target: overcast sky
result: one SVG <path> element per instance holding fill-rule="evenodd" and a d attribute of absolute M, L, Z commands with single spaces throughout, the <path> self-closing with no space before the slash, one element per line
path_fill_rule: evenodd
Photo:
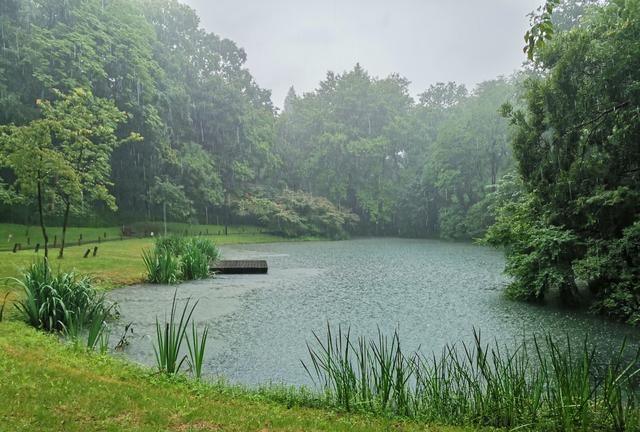
<path fill-rule="evenodd" d="M 519 68 L 525 58 L 522 52 L 523 36 L 528 27 L 527 14 L 541 4 L 542 0 L 270 0 L 182 0 L 197 10 L 205 30 L 233 40 L 247 51 L 247 65 L 260 86 L 272 90 L 274 103 L 281 107 L 289 87 L 293 85 L 299 94 L 316 88 L 329 70 L 339 73 L 352 68 L 358 62 L 374 76 L 383 77 L 396 72 L 412 81 L 411 90 L 414 95 L 436 82 L 455 81 L 472 86 L 481 81 L 508 74 Z"/>

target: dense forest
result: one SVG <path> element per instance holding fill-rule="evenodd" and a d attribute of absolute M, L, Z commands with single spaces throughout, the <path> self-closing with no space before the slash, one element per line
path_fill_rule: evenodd
<path fill-rule="evenodd" d="M 520 72 L 478 84 L 471 90 L 454 82 L 433 84 L 414 98 L 407 78 L 397 75 L 376 78 L 358 63 L 351 70 L 327 73 L 314 91 L 298 94 L 292 86 L 281 110 L 274 106 L 269 91 L 260 87 L 245 66 L 247 54 L 233 42 L 203 30 L 193 9 L 172 0 L 5 0 L 0 3 L 0 213 L 1 222 L 35 223 L 118 224 L 162 219 L 206 223 L 250 222 L 287 236 L 313 235 L 341 238 L 351 234 L 486 240 L 507 250 L 507 272 L 515 277 L 508 291 L 516 298 L 541 301 L 551 292 L 559 292 L 568 304 L 578 304 L 588 293 L 597 312 L 636 324 L 640 319 L 640 262 L 639 185 L 640 166 L 640 0 L 549 1 L 532 18 L 532 27 L 525 37 L 529 59 Z"/>
<path fill-rule="evenodd" d="M 11 1 L 1 3 L 0 124 L 22 126 L 43 117 L 42 100 L 57 105 L 82 89 L 85 107 L 108 104 L 125 115 L 106 127 L 113 129 L 117 140 L 107 144 L 98 137 L 86 137 L 102 147 L 110 164 L 84 177 L 80 195 L 56 190 L 64 169 L 60 165 L 43 180 L 44 211 L 55 221 L 65 218 L 65 208 L 75 223 L 108 223 L 161 219 L 164 209 L 171 220 L 228 223 L 233 220 L 259 223 L 286 234 L 315 233 L 343 237 L 347 232 L 427 237 L 468 238 L 480 236 L 490 221 L 484 210 L 486 194 L 511 164 L 506 121 L 497 110 L 503 102 L 516 103 L 516 79 L 498 79 L 480 85 L 472 91 L 453 83 L 432 85 L 414 101 L 409 94 L 407 79 L 396 75 L 381 79 L 370 76 L 360 64 L 341 74 L 330 72 L 314 92 L 298 96 L 292 88 L 281 112 L 272 105 L 269 91 L 259 87 L 245 66 L 246 53 L 232 42 L 201 30 L 194 10 L 170 0 Z M 37 192 L 9 160 L 1 175 L 12 190 L 25 192 L 6 201 L 1 213 L 4 221 L 36 223 Z M 304 217 L 305 207 L 325 215 L 320 225 Z M 65 115 L 62 107 L 49 117 L 53 122 Z M 83 197 L 66 206 L 69 194 Z M 92 158 L 85 154 L 83 163 L 92 168 Z M 102 194 L 94 194 L 96 181 L 102 188 Z"/>

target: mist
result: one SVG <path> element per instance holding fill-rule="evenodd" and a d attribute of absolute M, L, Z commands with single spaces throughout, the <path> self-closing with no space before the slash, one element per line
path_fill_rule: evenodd
<path fill-rule="evenodd" d="M 240 0 L 186 0 L 198 13 L 204 28 L 236 42 L 248 52 L 247 65 L 261 86 L 272 90 L 274 104 L 281 107 L 290 85 L 300 92 L 312 91 L 329 70 L 340 73 L 359 63 L 375 76 L 383 77 L 397 72 L 411 81 L 411 92 L 415 95 L 434 83 L 453 81 L 472 87 L 479 82 L 510 73 L 519 68 L 525 59 L 522 51 L 523 37 L 529 25 L 528 14 L 542 4 L 542 0 L 491 0 L 487 1 L 465 0 L 446 1 L 434 0 L 401 0 L 393 2 L 377 0 L 337 1 L 312 1 L 278 0 L 274 1 Z"/>

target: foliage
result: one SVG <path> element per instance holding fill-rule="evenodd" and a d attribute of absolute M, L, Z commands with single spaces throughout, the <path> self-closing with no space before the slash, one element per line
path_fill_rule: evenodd
<path fill-rule="evenodd" d="M 250 216 L 254 218 L 261 224 L 274 233 L 290 237 L 309 236 L 318 236 L 336 239 L 346 238 L 350 229 L 357 223 L 358 217 L 347 210 L 338 208 L 326 199 L 302 192 L 290 191 L 286 190 L 272 199 L 263 197 L 248 195 L 238 203 L 238 214 L 244 216 Z"/>
<path fill-rule="evenodd" d="M 513 149 L 521 182 L 521 193 L 514 199 L 505 201 L 499 206 L 496 226 L 489 233 L 490 241 L 507 246 L 507 271 L 516 278 L 510 288 L 518 297 L 541 299 L 549 292 L 558 291 L 569 304 L 592 301 L 594 311 L 632 323 L 638 323 L 638 264 L 633 256 L 638 240 L 636 233 L 640 212 L 640 182 L 638 164 L 640 157 L 637 143 L 640 138 L 640 94 L 637 90 L 640 79 L 640 46 L 637 42 L 640 34 L 640 4 L 636 1 L 612 1 L 604 5 L 592 7 L 578 25 L 558 34 L 537 53 L 537 66 L 545 71 L 543 75 L 530 78 L 526 84 L 526 109 L 505 109 L 514 127 Z"/>
<path fill-rule="evenodd" d="M 147 274 L 147 280 L 149 283 L 162 284 L 176 284 L 180 279 L 180 265 L 179 258 L 170 251 L 166 249 L 154 248 L 153 250 L 143 249 L 142 253 L 142 257 Z"/>
<path fill-rule="evenodd" d="M 189 345 L 186 333 L 194 311 L 197 304 L 197 300 L 189 309 L 190 301 L 190 297 L 185 303 L 181 313 L 178 318 L 176 291 L 173 296 L 171 309 L 169 319 L 162 324 L 156 317 L 156 339 L 154 345 L 154 350 L 159 371 L 169 375 L 176 375 L 180 370 L 187 358 L 186 354 L 181 356 L 182 345 L 187 338 L 187 345 Z M 204 346 L 202 346 L 203 352 L 197 352 L 197 354 L 204 355 Z"/>
<path fill-rule="evenodd" d="M 321 337 L 314 333 L 314 343 L 308 345 L 310 362 L 303 364 L 310 376 L 323 389 L 328 400 L 348 411 L 367 411 L 420 419 L 425 421 L 516 429 L 529 428 L 536 430 L 634 430 L 640 426 L 640 420 L 634 378 L 638 373 L 638 355 L 631 361 L 624 361 L 625 345 L 605 366 L 596 363 L 595 352 L 586 342 L 575 348 L 568 339 L 562 343 L 549 336 L 533 339 L 532 346 L 524 342 L 510 350 L 496 342 L 492 345 L 483 343 L 479 332 L 474 332 L 474 342 L 470 345 L 446 346 L 440 356 L 426 357 L 417 352 L 409 353 L 402 351 L 398 331 L 389 337 L 379 330 L 377 338 L 352 337 L 350 331 L 339 328 L 336 333 L 328 326 L 326 337 Z"/>
<path fill-rule="evenodd" d="M 209 277 L 209 269 L 210 263 L 217 260 L 220 252 L 211 240 L 203 237 L 182 237 L 174 235 L 165 237 L 157 237 L 153 251 L 143 250 L 143 261 L 147 270 L 147 280 L 151 283 L 159 283 L 172 284 L 184 280 L 195 280 Z"/>
<path fill-rule="evenodd" d="M 111 172 L 110 159 L 112 152 L 121 143 L 114 134 L 119 124 L 125 121 L 125 114 L 121 112 L 108 100 L 94 97 L 91 92 L 81 89 L 74 89 L 68 94 L 53 90 L 56 101 L 39 100 L 38 105 L 43 116 L 23 126 L 8 126 L 0 131 L 0 142 L 4 143 L 6 158 L 5 164 L 16 178 L 14 186 L 27 202 L 29 198 L 36 199 L 46 254 L 48 249 L 48 237 L 45 224 L 45 213 L 57 203 L 61 204 L 63 216 L 60 257 L 64 254 L 65 237 L 70 211 L 81 213 L 85 205 L 95 202 L 104 202 L 109 209 L 116 210 L 115 200 L 107 188 L 113 185 L 108 178 Z M 141 138 L 133 133 L 128 140 L 135 141 Z"/>
<path fill-rule="evenodd" d="M 102 323 L 109 314 L 110 307 L 107 306 L 104 295 L 99 293 L 93 288 L 91 279 L 86 276 L 80 276 L 74 273 L 58 272 L 53 272 L 46 259 L 39 259 L 24 271 L 20 279 L 11 278 L 23 292 L 23 297 L 16 303 L 16 307 L 23 319 L 33 327 L 50 332 L 67 330 L 71 328 L 80 329 L 96 321 Z"/>
<path fill-rule="evenodd" d="M 202 369 L 204 362 L 204 357 L 206 350 L 207 339 L 209 331 L 209 327 L 205 325 L 201 335 L 199 334 L 195 324 L 192 320 L 191 333 L 191 339 L 187 336 L 186 340 L 189 354 L 189 358 L 190 368 L 197 379 L 200 379 L 202 375 Z"/>

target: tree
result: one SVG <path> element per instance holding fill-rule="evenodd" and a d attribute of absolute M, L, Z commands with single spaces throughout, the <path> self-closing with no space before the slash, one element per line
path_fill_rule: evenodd
<path fill-rule="evenodd" d="M 156 177 L 154 184 L 149 193 L 149 198 L 151 202 L 162 206 L 164 230 L 164 235 L 167 236 L 167 213 L 171 217 L 181 220 L 188 218 L 193 212 L 193 202 L 184 194 L 183 186 L 175 184 L 166 178 L 160 178 Z"/>
<path fill-rule="evenodd" d="M 116 109 L 111 102 L 95 97 L 88 91 L 76 88 L 68 96 L 58 92 L 57 101 L 38 101 L 42 116 L 26 125 L 6 127 L 3 135 L 8 149 L 6 159 L 16 178 L 16 185 L 20 193 L 26 196 L 35 195 L 44 242 L 45 256 L 48 256 L 49 239 L 46 228 L 46 214 L 55 210 L 57 205 L 62 204 L 63 226 L 59 258 L 63 258 L 66 232 L 71 209 L 81 213 L 83 205 L 94 202 L 103 202 L 110 208 L 116 210 L 115 200 L 109 191 L 110 159 L 112 151 L 120 142 L 115 135 L 117 125 L 125 120 L 125 114 Z M 132 135 L 129 140 L 138 140 L 140 136 Z"/>
<path fill-rule="evenodd" d="M 89 90 L 76 89 L 66 96 L 58 92 L 59 99 L 53 103 L 45 101 L 41 103 L 43 118 L 50 126 L 56 151 L 60 153 L 68 166 L 73 170 L 77 181 L 73 188 L 57 188 L 56 192 L 63 204 L 63 221 L 61 243 L 58 257 L 63 259 L 69 215 L 72 209 L 78 213 L 84 212 L 86 205 L 97 202 L 103 202 L 112 212 L 117 209 L 116 203 L 108 188 L 114 185 L 110 180 L 112 151 L 123 142 L 133 142 L 142 140 L 138 134 L 132 134 L 125 140 L 118 139 L 115 134 L 119 124 L 125 121 L 127 115 L 120 111 L 109 101 L 94 97 Z"/>
<path fill-rule="evenodd" d="M 47 211 L 54 211 L 59 190 L 71 195 L 80 193 L 81 189 L 78 176 L 71 165 L 55 147 L 52 137 L 52 124 L 47 120 L 36 120 L 25 126 L 18 127 L 14 126 L 4 127 L 0 140 L 8 153 L 5 163 L 11 170 L 16 179 L 15 184 L 16 188 L 21 195 L 35 198 L 37 206 L 39 222 L 44 242 L 44 256 L 48 257 L 49 236 L 47 230 L 46 217 Z"/>
<path fill-rule="evenodd" d="M 588 289 L 595 300 L 591 305 L 598 312 L 633 323 L 640 322 L 640 298 L 636 288 L 640 282 L 638 263 L 628 253 L 637 249 L 637 223 L 640 218 L 640 150 L 637 144 L 640 140 L 640 95 L 637 90 L 640 79 L 640 1 L 614 1 L 603 6 L 592 8 L 580 25 L 558 34 L 537 52 L 538 66 L 546 72 L 527 81 L 526 109 L 506 109 L 515 129 L 513 149 L 524 192 L 514 201 L 503 204 L 498 213 L 498 223 L 489 231 L 489 240 L 507 247 L 507 271 L 515 277 L 510 291 L 519 298 L 544 299 L 549 292 L 558 291 L 569 305 L 581 302 L 580 288 Z"/>

